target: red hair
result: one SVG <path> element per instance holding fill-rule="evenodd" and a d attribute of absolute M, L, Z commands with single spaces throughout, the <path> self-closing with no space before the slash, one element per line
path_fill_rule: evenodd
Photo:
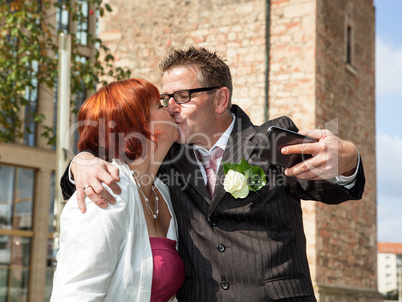
<path fill-rule="evenodd" d="M 78 147 L 79 151 L 90 151 L 105 160 L 109 161 L 114 158 L 117 158 L 124 162 L 138 158 L 146 150 L 150 140 L 155 141 L 153 135 L 149 129 L 150 117 L 150 107 L 155 102 L 159 102 L 160 95 L 158 89 L 152 84 L 145 79 L 131 79 L 113 82 L 108 85 L 101 88 L 93 95 L 86 100 L 80 109 L 78 115 L 78 129 L 80 136 Z"/>

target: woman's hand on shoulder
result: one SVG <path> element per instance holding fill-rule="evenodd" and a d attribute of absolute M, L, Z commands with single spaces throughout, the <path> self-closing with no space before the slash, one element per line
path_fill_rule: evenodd
<path fill-rule="evenodd" d="M 85 213 L 86 209 L 85 202 L 85 195 L 98 206 L 102 208 L 107 208 L 108 203 L 113 204 L 116 202 L 115 198 L 105 189 L 102 183 L 106 184 L 115 194 L 121 194 L 121 189 L 117 183 L 120 180 L 119 175 L 119 169 L 110 163 L 96 157 L 88 153 L 83 153 L 76 156 L 76 157 L 71 164 L 71 171 L 73 174 L 77 192 L 77 198 L 78 206 L 81 212 Z"/>

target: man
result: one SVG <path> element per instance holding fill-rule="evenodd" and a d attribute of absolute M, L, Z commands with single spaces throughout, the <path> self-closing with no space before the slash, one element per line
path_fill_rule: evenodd
<path fill-rule="evenodd" d="M 254 126 L 244 112 L 237 106 L 231 105 L 232 85 L 229 67 L 214 53 L 202 48 L 191 47 L 186 50 L 176 50 L 161 62 L 163 93 L 160 98 L 168 105 L 169 113 L 174 117 L 180 132 L 179 144 L 173 145 L 165 162 L 161 176 L 168 183 L 179 226 L 179 251 L 186 267 L 186 281 L 177 294 L 178 301 L 272 301 L 280 299 L 295 301 L 315 301 L 307 260 L 300 199 L 318 200 L 330 204 L 335 204 L 351 199 L 360 199 L 363 193 L 365 180 L 357 149 L 353 143 L 341 140 L 328 131 L 313 131 L 308 134 L 320 140 L 316 143 L 290 146 L 283 149 L 283 153 L 302 153 L 314 155 L 313 157 L 286 170 L 259 158 L 259 149 L 267 144 L 265 133 L 271 125 L 298 131 L 290 119 L 284 117 L 269 121 L 261 126 Z M 72 168 L 78 192 L 83 200 L 85 194 L 102 207 L 108 206 L 105 201 L 113 202 L 113 197 L 103 189 L 101 182 L 107 183 L 116 194 L 120 190 L 114 180 L 119 178 L 113 169 L 105 162 L 93 167 L 88 165 L 93 156 L 83 154 L 73 162 Z M 240 163 L 242 159 L 263 169 L 267 177 L 267 183 L 258 193 L 250 192 L 244 199 L 235 199 L 223 189 L 224 172 L 220 164 L 224 162 Z M 222 157 L 217 159 L 217 178 L 213 192 L 206 190 L 209 180 L 202 159 L 204 155 L 213 155 L 218 148 L 224 150 Z M 69 181 L 63 181 L 62 186 L 71 187 Z"/>

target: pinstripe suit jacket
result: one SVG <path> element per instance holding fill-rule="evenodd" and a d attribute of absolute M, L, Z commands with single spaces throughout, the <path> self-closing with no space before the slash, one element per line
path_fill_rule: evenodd
<path fill-rule="evenodd" d="M 351 191 L 328 181 L 300 181 L 295 178 L 286 178 L 281 168 L 260 161 L 257 156 L 259 147 L 267 143 L 265 133 L 269 126 L 274 125 L 297 131 L 296 127 L 289 118 L 284 117 L 270 121 L 258 127 L 254 126 L 244 112 L 234 104 L 232 111 L 236 117 L 235 125 L 221 162 L 232 162 L 239 163 L 243 157 L 252 165 L 259 165 L 266 172 L 268 184 L 257 193 L 251 192 L 246 199 L 235 199 L 223 189 L 224 168 L 219 169 L 214 198 L 210 198 L 194 156 L 191 146 L 174 145 L 162 169 L 162 180 L 167 181 L 179 225 L 179 251 L 184 261 L 186 270 L 186 281 L 177 294 L 178 301 L 274 301 L 284 299 L 288 301 L 315 301 L 306 254 L 306 243 L 303 225 L 300 199 L 317 200 L 330 204 L 335 204 L 352 199 L 360 199 L 363 193 L 365 180 L 362 166 L 360 166 L 356 184 Z"/>
<path fill-rule="evenodd" d="M 244 112 L 233 104 L 232 111 L 236 117 L 235 125 L 221 162 L 240 162 L 243 157 L 252 165 L 259 165 L 267 174 L 267 185 L 257 193 L 251 192 L 246 199 L 235 199 L 224 191 L 222 182 L 217 181 L 214 198 L 210 198 L 200 171 L 190 146 L 174 144 L 161 168 L 159 177 L 168 185 L 177 219 L 179 231 L 179 251 L 184 261 L 186 272 L 186 281 L 177 294 L 178 301 L 197 301 L 204 302 L 225 301 L 229 302 L 238 301 L 316 301 L 312 287 L 306 253 L 306 243 L 303 225 L 300 199 L 316 200 L 331 204 L 337 204 L 350 199 L 361 199 L 365 182 L 363 167 L 360 166 L 355 186 L 350 190 L 328 181 L 302 181 L 284 176 L 282 169 L 265 162 L 261 162 L 257 155 L 259 147 L 267 143 L 265 133 L 269 126 L 274 125 L 297 131 L 296 127 L 290 119 L 285 117 L 269 121 L 261 126 L 254 126 Z M 66 200 L 76 188 L 68 181 L 67 169 L 60 183 Z M 220 181 L 225 176 L 221 167 L 218 174 Z"/>

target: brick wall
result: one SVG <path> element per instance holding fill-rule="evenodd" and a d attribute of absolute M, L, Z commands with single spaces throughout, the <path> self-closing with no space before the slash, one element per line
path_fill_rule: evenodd
<path fill-rule="evenodd" d="M 323 126 L 329 123 L 333 125 L 333 129 L 340 137 L 354 141 L 357 145 L 364 161 L 366 177 L 366 188 L 362 201 L 351 201 L 338 206 L 329 206 L 318 204 L 316 209 L 317 249 L 317 283 L 331 287 L 359 288 L 369 290 L 365 297 L 361 292 L 359 297 L 365 301 L 374 301 L 377 297 L 368 293 L 377 289 L 376 270 L 376 164 L 375 153 L 375 62 L 374 58 L 375 54 L 375 13 L 372 0 L 340 0 L 336 1 L 320 0 L 317 4 L 317 56 L 316 114 L 317 126 Z M 347 65 L 347 26 L 352 27 L 352 63 Z M 335 296 L 322 289 L 321 300 L 327 295 Z"/>
<path fill-rule="evenodd" d="M 160 86 L 160 73 L 158 64 L 172 49 L 185 48 L 192 44 L 218 51 L 221 56 L 226 59 L 231 68 L 234 89 L 232 101 L 242 107 L 256 123 L 262 123 L 264 119 L 265 93 L 265 42 L 266 6 L 265 1 L 260 0 L 248 1 L 239 0 L 235 1 L 203 0 L 195 1 L 164 0 L 146 1 L 132 1 L 114 0 L 109 2 L 112 7 L 114 13 L 105 15 L 100 21 L 100 35 L 114 53 L 119 65 L 129 67 L 132 71 L 132 76 L 144 78 Z"/>
<path fill-rule="evenodd" d="M 316 78 L 316 18 L 315 14 L 316 6 L 315 0 L 298 1 L 290 0 L 272 0 L 270 8 L 270 36 L 269 93 L 269 118 L 285 115 L 289 115 L 300 129 L 314 129 L 316 124 L 315 105 L 316 98 L 315 94 Z M 316 202 L 302 202 L 304 226 L 307 240 L 307 253 L 311 276 L 314 284 L 316 279 L 317 254 L 316 243 L 317 236 L 316 223 Z"/>
<path fill-rule="evenodd" d="M 316 64 L 315 60 L 316 34 L 315 0 L 294 1 L 290 0 L 272 0 L 271 3 L 270 51 L 269 92 L 269 117 L 272 118 L 282 115 L 289 115 L 295 121 L 299 128 L 308 129 L 313 129 L 315 126 L 315 80 Z"/>
<path fill-rule="evenodd" d="M 307 248 L 311 274 L 319 301 L 378 301 L 376 275 L 376 204 L 375 151 L 374 45 L 375 37 L 373 0 L 352 1 L 348 0 L 271 0 L 269 96 L 269 118 L 285 114 L 291 116 L 300 129 L 311 129 L 319 127 L 329 128 L 340 137 L 354 141 L 358 146 L 364 160 L 367 183 L 363 201 L 352 201 L 336 206 L 330 206 L 319 203 L 307 201 L 303 202 L 304 225 L 307 238 Z M 353 28 L 354 51 L 352 51 L 352 64 L 346 64 L 346 34 L 348 25 Z"/>

